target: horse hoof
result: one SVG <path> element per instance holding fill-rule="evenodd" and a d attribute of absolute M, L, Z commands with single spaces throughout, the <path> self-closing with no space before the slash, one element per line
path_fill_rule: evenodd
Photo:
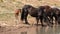
<path fill-rule="evenodd" d="M 38 27 L 38 24 L 37 25 Z"/>
<path fill-rule="evenodd" d="M 46 25 L 41 25 L 42 27 Z"/>
<path fill-rule="evenodd" d="M 31 25 L 29 23 L 26 24 Z"/>
<path fill-rule="evenodd" d="M 26 24 L 31 25 L 28 23 L 23 23 Z"/>

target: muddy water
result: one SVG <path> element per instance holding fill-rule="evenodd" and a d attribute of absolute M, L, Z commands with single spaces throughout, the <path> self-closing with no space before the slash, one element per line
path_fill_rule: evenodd
<path fill-rule="evenodd" d="M 22 30 L 20 33 L 21 34 L 60 34 L 60 27 L 45 27 L 37 26 L 39 27 L 35 26 L 34 27 L 23 29 Z"/>
<path fill-rule="evenodd" d="M 19 26 L 15 27 L 16 26 L 11 26 L 7 27 L 1 27 L 0 30 L 0 34 L 60 34 L 60 26 L 55 26 L 51 27 L 47 26 L 44 27 L 40 26 L 21 26 L 23 27 Z"/>

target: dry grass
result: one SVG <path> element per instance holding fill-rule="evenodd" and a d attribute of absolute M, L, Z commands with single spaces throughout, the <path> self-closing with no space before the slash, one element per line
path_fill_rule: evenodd
<path fill-rule="evenodd" d="M 18 8 L 22 8 L 25 4 L 29 4 L 35 7 L 36 7 L 43 5 L 47 5 L 45 4 L 52 6 L 52 5 L 55 6 L 60 7 L 60 1 L 58 0 L 2 0 L 4 1 L 0 0 L 0 12 L 4 13 L 7 12 L 14 12 L 14 10 Z"/>
<path fill-rule="evenodd" d="M 21 23 L 22 23 L 20 19 L 20 14 L 19 17 L 19 22 L 17 24 L 14 13 L 6 13 L 4 14 L 0 14 L 0 23 L 5 23 L 9 25 L 15 25 Z M 28 21 L 31 25 L 32 24 L 36 23 L 35 18 L 30 16 L 28 16 Z"/>
<path fill-rule="evenodd" d="M 14 14 L 13 14 L 15 9 L 20 8 L 22 8 L 25 4 L 29 4 L 35 7 L 37 7 L 43 5 L 47 5 L 45 4 L 52 6 L 52 5 L 55 6 L 60 7 L 60 1 L 56 0 L 58 1 L 54 0 L 55 1 L 51 0 L 2 0 L 4 1 L 0 0 L 0 13 L 3 13 L 1 14 L 0 15 L 0 24 L 2 22 L 7 23 L 12 25 L 15 24 L 15 18 Z M 30 22 L 35 23 L 35 21 L 36 23 L 35 18 L 31 17 L 31 19 L 29 15 L 28 20 L 30 23 L 32 23 Z M 13 23 L 12 24 L 12 22 L 13 22 Z"/>

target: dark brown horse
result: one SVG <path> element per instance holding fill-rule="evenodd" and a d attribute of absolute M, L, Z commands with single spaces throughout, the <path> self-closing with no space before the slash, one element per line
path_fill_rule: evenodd
<path fill-rule="evenodd" d="M 50 19 L 50 21 L 53 25 L 53 15 L 54 15 L 53 11 L 55 11 L 49 6 L 45 6 L 45 8 L 44 12 L 46 13 L 47 17 L 51 18 Z"/>
<path fill-rule="evenodd" d="M 53 17 L 55 18 L 55 22 L 56 24 L 58 20 L 59 22 L 60 10 L 60 9 L 56 8 L 58 7 L 53 7 L 53 8 L 49 6 L 45 6 L 45 10 L 44 11 L 48 17 L 49 17 L 52 24 L 53 24 L 53 19 L 54 21 Z"/>
<path fill-rule="evenodd" d="M 54 24 L 50 22 L 50 20 L 53 20 L 52 17 L 53 14 L 52 14 L 53 13 L 51 7 L 47 5 L 38 7 L 42 10 L 39 10 L 39 11 L 42 11 L 42 14 L 45 22 L 51 23 L 51 24 Z M 48 17 L 50 17 L 48 18 Z M 50 18 L 50 19 L 49 19 Z"/>

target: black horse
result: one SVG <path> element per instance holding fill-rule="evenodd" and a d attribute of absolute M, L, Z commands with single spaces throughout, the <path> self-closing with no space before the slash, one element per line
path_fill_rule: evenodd
<path fill-rule="evenodd" d="M 29 24 L 27 20 L 28 13 L 30 16 L 31 14 L 31 16 L 36 18 L 37 22 L 37 25 L 40 19 L 41 21 L 42 27 L 43 25 L 42 20 L 43 18 L 43 11 L 44 10 L 40 11 L 41 9 L 33 7 L 34 6 L 28 5 L 24 5 L 23 9 L 22 7 L 21 19 L 22 21 L 25 20 L 25 24 Z"/>
<path fill-rule="evenodd" d="M 55 7 L 56 8 L 51 8 L 55 11 L 52 12 L 54 12 L 55 22 L 57 25 L 57 21 L 59 25 L 60 23 L 59 24 L 60 20 L 60 9 L 59 9 Z"/>

